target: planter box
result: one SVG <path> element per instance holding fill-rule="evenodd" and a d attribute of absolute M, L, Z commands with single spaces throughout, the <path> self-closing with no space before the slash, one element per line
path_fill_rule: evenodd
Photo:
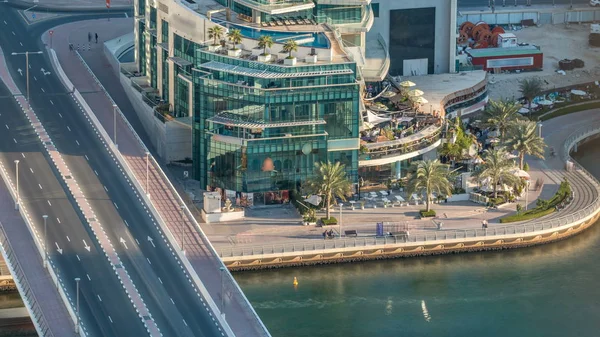
<path fill-rule="evenodd" d="M 239 57 L 241 55 L 242 51 L 241 49 L 228 49 L 228 56 L 235 57 Z"/>
<path fill-rule="evenodd" d="M 305 56 L 305 62 L 308 63 L 316 63 L 318 59 L 317 56 L 318 55 L 309 55 Z"/>
<path fill-rule="evenodd" d="M 258 61 L 261 62 L 270 62 L 272 58 L 272 55 L 270 54 L 266 54 L 268 55 L 259 55 L 258 57 Z"/>
<path fill-rule="evenodd" d="M 209 45 L 208 50 L 212 52 L 216 52 L 220 50 L 223 47 L 219 44 L 217 45 Z"/>
<path fill-rule="evenodd" d="M 262 54 L 264 50 L 261 48 L 255 48 L 251 50 L 253 56 L 258 56 Z"/>
<path fill-rule="evenodd" d="M 284 65 L 289 66 L 295 66 L 297 62 L 297 59 L 294 57 L 290 59 L 289 58 L 285 58 L 284 61 Z"/>

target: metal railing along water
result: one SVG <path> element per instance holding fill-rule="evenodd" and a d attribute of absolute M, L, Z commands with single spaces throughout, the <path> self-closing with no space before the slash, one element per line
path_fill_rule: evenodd
<path fill-rule="evenodd" d="M 600 132 L 600 122 L 580 129 L 571 134 L 565 142 L 563 160 L 572 162 L 574 167 L 573 174 L 581 174 L 593 184 L 597 192 L 592 202 L 583 208 L 572 213 L 551 219 L 543 220 L 537 223 L 524 223 L 507 226 L 484 229 L 446 230 L 434 231 L 430 233 L 377 237 L 373 236 L 327 240 L 317 239 L 300 241 L 293 243 L 287 243 L 256 246 L 245 246 L 220 249 L 220 257 L 239 257 L 272 254 L 282 254 L 300 252 L 310 252 L 336 249 L 383 246 L 393 244 L 404 244 L 408 245 L 416 243 L 433 244 L 448 240 L 472 239 L 491 240 L 513 235 L 532 234 L 539 234 L 568 225 L 587 218 L 596 213 L 600 207 L 600 183 L 596 178 L 570 157 L 569 152 L 572 147 L 581 140 Z"/>

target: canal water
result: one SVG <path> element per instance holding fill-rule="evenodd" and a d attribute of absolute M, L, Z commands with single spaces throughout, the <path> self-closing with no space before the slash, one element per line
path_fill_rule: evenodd
<path fill-rule="evenodd" d="M 484 336 L 488 337 L 525 336 L 529 337 L 600 336 L 600 223 L 577 236 L 557 243 L 524 249 L 392 260 L 254 272 L 235 273 L 234 276 L 274 337 L 360 337 L 421 336 Z M 581 146 L 576 159 L 599 178 L 600 140 Z M 293 287 L 293 277 L 298 277 L 299 286 Z"/>

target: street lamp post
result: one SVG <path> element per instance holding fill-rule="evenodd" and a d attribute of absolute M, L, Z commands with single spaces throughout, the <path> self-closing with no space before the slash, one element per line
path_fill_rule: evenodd
<path fill-rule="evenodd" d="M 29 80 L 29 54 L 41 54 L 44 52 L 40 51 L 32 52 L 26 51 L 28 52 L 19 52 L 21 53 L 14 52 L 10 54 L 14 56 L 21 55 L 25 55 L 26 59 L 26 84 L 27 98 L 28 102 L 30 99 Z"/>
<path fill-rule="evenodd" d="M 525 207 L 524 206 L 525 211 L 526 211 L 528 207 L 528 195 L 530 186 L 530 182 L 531 181 L 527 180 L 526 185 L 526 190 Z"/>
<path fill-rule="evenodd" d="M 541 137 L 542 137 L 542 126 L 543 126 L 542 122 L 538 122 L 537 124 L 538 128 L 538 136 Z"/>
<path fill-rule="evenodd" d="M 44 223 L 44 267 L 47 267 L 48 253 L 47 231 L 47 221 L 48 215 L 43 215 Z"/>
<path fill-rule="evenodd" d="M 342 237 L 342 217 L 343 203 L 340 203 L 340 211 L 339 228 L 339 232 L 340 230 L 339 234 L 340 240 Z"/>
<path fill-rule="evenodd" d="M 225 296 L 224 291 L 224 277 L 225 269 L 227 269 L 223 266 L 220 267 L 221 275 L 221 305 L 220 309 L 222 317 L 223 316 L 225 316 L 224 309 L 224 300 Z"/>
<path fill-rule="evenodd" d="M 181 205 L 180 207 L 181 211 L 181 222 L 182 226 L 181 231 L 181 249 L 183 253 L 184 256 L 185 254 L 184 242 L 185 236 L 185 224 L 184 215 L 185 205 Z"/>
<path fill-rule="evenodd" d="M 74 279 L 76 282 L 76 320 L 75 333 L 79 333 L 80 312 L 79 309 L 79 286 L 80 278 L 76 278 Z"/>
<path fill-rule="evenodd" d="M 114 114 L 113 122 L 114 120 L 113 127 L 113 141 L 116 147 L 118 148 L 117 139 L 117 121 L 116 117 L 117 111 L 118 106 L 115 104 L 113 104 L 113 116 Z"/>
<path fill-rule="evenodd" d="M 145 153 L 146 157 L 146 176 L 145 187 L 146 193 L 149 197 L 150 196 L 149 189 L 148 191 L 149 173 L 149 157 L 150 153 L 148 152 Z"/>
<path fill-rule="evenodd" d="M 16 168 L 16 191 L 17 195 L 16 196 L 16 200 L 15 209 L 18 210 L 20 206 L 20 202 L 19 183 L 19 169 L 18 171 L 19 165 L 19 160 L 14 160 L 14 161 Z"/>

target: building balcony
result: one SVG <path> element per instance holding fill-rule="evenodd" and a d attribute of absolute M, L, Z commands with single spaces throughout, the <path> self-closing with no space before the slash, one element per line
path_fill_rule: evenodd
<path fill-rule="evenodd" d="M 365 57 L 365 61 L 362 67 L 362 73 L 363 77 L 366 82 L 378 82 L 384 80 L 387 76 L 390 66 L 390 58 L 388 49 L 386 43 L 381 34 L 377 34 L 377 38 L 374 38 L 373 34 L 367 34 Z"/>
<path fill-rule="evenodd" d="M 289 1 L 267 1 L 261 0 L 257 1 L 251 0 L 233 0 L 236 2 L 243 5 L 260 12 L 272 15 L 277 15 L 295 12 L 302 11 L 314 8 L 315 6 L 314 2 L 310 1 L 293 2 Z"/>
<path fill-rule="evenodd" d="M 360 6 L 369 5 L 371 4 L 371 0 L 317 0 L 318 5 L 331 5 L 350 6 Z"/>
<path fill-rule="evenodd" d="M 383 165 L 392 163 L 416 157 L 437 148 L 441 143 L 441 126 L 436 125 L 432 125 L 412 135 L 399 139 L 395 140 L 361 144 L 361 153 L 359 156 L 359 167 L 365 167 Z"/>
<path fill-rule="evenodd" d="M 359 21 L 355 23 L 331 22 L 340 33 L 349 33 L 347 34 L 366 32 L 370 31 L 373 25 L 374 21 L 374 17 L 373 12 L 371 6 L 366 6 L 364 10 L 363 14 Z"/>

